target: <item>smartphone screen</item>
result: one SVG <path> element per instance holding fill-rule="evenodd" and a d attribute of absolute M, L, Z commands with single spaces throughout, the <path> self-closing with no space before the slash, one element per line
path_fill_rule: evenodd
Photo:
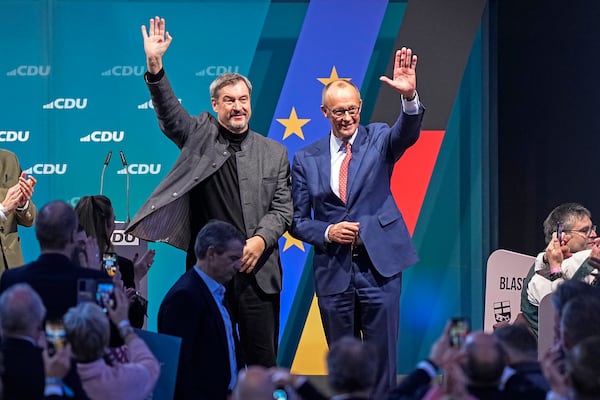
<path fill-rule="evenodd" d="M 117 271 L 117 257 L 116 253 L 112 252 L 105 252 L 104 254 L 103 252 L 102 262 L 102 266 L 103 268 L 107 273 L 111 277 L 115 275 Z"/>
<path fill-rule="evenodd" d="M 449 333 L 450 339 L 450 346 L 460 348 L 464 343 L 469 332 L 469 325 L 468 320 L 464 317 L 456 317 L 451 319 L 451 324 Z"/>
<path fill-rule="evenodd" d="M 114 308 L 115 304 L 114 288 L 114 284 L 109 281 L 102 281 L 97 283 L 96 296 L 96 301 L 98 305 L 102 308 L 104 312 L 107 312 L 108 307 Z"/>
<path fill-rule="evenodd" d="M 45 324 L 45 330 L 47 345 L 47 350 L 49 355 L 52 355 L 56 353 L 56 351 L 62 349 L 66 344 L 66 331 L 62 320 L 57 320 L 53 321 L 47 321 Z"/>

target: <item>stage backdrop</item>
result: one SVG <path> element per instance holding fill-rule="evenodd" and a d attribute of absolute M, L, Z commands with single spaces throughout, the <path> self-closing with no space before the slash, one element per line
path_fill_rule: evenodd
<path fill-rule="evenodd" d="M 420 59 L 417 67 L 420 98 L 427 107 L 422 137 L 397 166 L 393 182 L 396 199 L 411 230 L 421 261 L 404 274 L 399 351 L 399 373 L 408 372 L 427 352 L 449 316 L 468 315 L 475 328 L 482 328 L 485 261 L 489 252 L 487 130 L 485 126 L 487 103 L 484 54 L 486 43 L 484 0 L 461 0 L 442 6 L 437 1 L 335 0 L 291 1 L 172 1 L 0 0 L 0 13 L 3 17 L 0 68 L 0 146 L 18 154 L 23 168 L 38 179 L 34 198 L 39 207 L 52 199 L 62 199 L 74 205 L 81 196 L 100 193 L 102 167 L 109 150 L 113 155 L 105 172 L 103 193 L 112 199 L 117 219 L 126 222 L 170 169 L 178 155 L 178 148 L 160 133 L 143 77 L 145 62 L 140 26 L 156 14 L 166 18 L 168 29 L 174 40 L 163 62 L 178 97 L 192 115 L 210 108 L 208 85 L 220 72 L 238 72 L 248 75 L 254 84 L 252 129 L 287 145 L 291 160 L 296 150 L 328 133 L 328 124 L 319 111 L 322 86 L 336 77 L 350 79 L 360 87 L 364 103 L 362 121 L 381 120 L 392 123 L 400 108 L 399 96 L 377 81 L 380 74 L 390 75 L 393 50 L 403 45 L 411 46 Z M 311 267 L 311 248 L 286 234 L 280 241 L 284 266 L 284 289 L 282 294 L 280 363 L 300 373 L 324 373 L 323 357 L 326 348 L 314 298 Z M 156 315 L 163 295 L 184 270 L 184 253 L 167 245 L 150 243 L 148 247 L 156 249 L 156 259 L 148 278 L 150 330 L 156 330 Z M 40 254 L 32 229 L 21 229 L 26 260 L 34 260 Z"/>

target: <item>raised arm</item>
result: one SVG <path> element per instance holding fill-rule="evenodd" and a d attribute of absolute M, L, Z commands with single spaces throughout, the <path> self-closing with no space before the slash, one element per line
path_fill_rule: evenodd
<path fill-rule="evenodd" d="M 167 50 L 172 40 L 172 38 L 166 28 L 166 24 L 165 19 L 157 16 L 149 20 L 149 29 L 148 32 L 145 25 L 141 26 L 142 35 L 144 40 L 144 49 L 146 56 L 148 72 L 152 74 L 156 74 L 163 68 L 162 57 Z"/>

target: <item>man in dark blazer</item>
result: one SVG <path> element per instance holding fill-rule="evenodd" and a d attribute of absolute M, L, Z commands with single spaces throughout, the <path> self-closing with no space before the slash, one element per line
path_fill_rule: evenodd
<path fill-rule="evenodd" d="M 3 199 L 0 204 L 0 274 L 6 269 L 23 265 L 24 261 L 21 249 L 20 238 L 18 234 L 18 226 L 30 227 L 34 223 L 37 212 L 36 206 L 31 199 L 36 181 L 32 176 L 26 177 L 21 168 L 17 157 L 14 153 L 0 148 L 0 199 Z"/>
<path fill-rule="evenodd" d="M 46 311 L 40 296 L 28 285 L 21 283 L 12 286 L 2 293 L 0 297 L 0 326 L 2 333 L 2 340 L 0 344 L 0 351 L 2 355 L 2 391 L 4 400 L 38 400 L 42 398 L 53 399 L 66 398 L 63 381 L 78 394 L 75 398 L 86 398 L 77 375 L 65 376 L 69 371 L 69 366 L 75 364 L 71 362 L 71 351 L 69 345 L 56 349 L 51 356 L 43 349 L 45 337 L 42 328 Z"/>
<path fill-rule="evenodd" d="M 379 361 L 376 387 L 374 397 L 378 398 L 395 384 L 401 284 L 401 272 L 418 261 L 417 256 L 401 213 L 397 207 L 390 189 L 390 181 L 394 164 L 419 137 L 424 109 L 417 97 L 415 72 L 417 58 L 410 49 L 404 48 L 396 53 L 393 80 L 386 77 L 380 78 L 402 96 L 402 109 L 399 118 L 392 127 L 382 123 L 373 123 L 366 126 L 359 125 L 362 102 L 358 88 L 349 81 L 341 80 L 331 82 L 323 90 L 322 113 L 331 122 L 332 132 L 321 140 L 295 153 L 292 169 L 292 187 L 294 207 L 292 235 L 314 246 L 313 262 L 316 292 L 327 341 L 331 343 L 346 335 L 354 335 L 372 343 L 376 347 Z M 345 164 L 348 176 L 342 178 Z"/>
<path fill-rule="evenodd" d="M 217 118 L 206 112 L 193 117 L 183 108 L 174 93 L 163 69 L 162 58 L 171 41 L 171 36 L 165 31 L 165 20 L 157 17 L 150 20 L 149 34 L 142 26 L 148 71 L 145 76 L 161 131 L 181 149 L 180 156 L 171 170 L 134 217 L 126 232 L 148 241 L 163 241 L 188 252 L 187 268 L 191 267 L 195 261 L 193 249 L 195 235 L 211 219 L 224 220 L 236 226 L 247 237 L 240 271 L 231 282 L 227 295 L 233 318 L 238 325 L 242 347 L 249 363 L 269 367 L 276 364 L 279 323 L 280 293 L 282 286 L 282 271 L 278 245 L 278 240 L 291 224 L 292 214 L 289 161 L 285 147 L 249 129 L 249 120 L 251 116 L 251 85 L 247 78 L 239 74 L 222 74 L 210 86 L 212 106 Z"/>
<path fill-rule="evenodd" d="M 244 365 L 239 353 L 236 349 L 236 334 L 224 302 L 225 286 L 240 269 L 245 241 L 245 237 L 231 224 L 221 221 L 211 221 L 202 228 L 195 240 L 196 264 L 179 278 L 166 295 L 161 304 L 158 316 L 158 332 L 182 338 L 174 398 L 178 400 L 191 399 L 225 400 L 235 384 L 238 370 Z"/>
<path fill-rule="evenodd" d="M 36 221 L 35 230 L 37 239 L 40 245 L 41 253 L 38 259 L 26 265 L 5 271 L 0 280 L 0 294 L 12 285 L 18 283 L 28 283 L 41 297 L 47 310 L 46 319 L 51 320 L 61 319 L 68 309 L 76 305 L 78 298 L 78 279 L 108 279 L 109 277 L 102 271 L 79 267 L 73 264 L 70 258 L 74 248 L 78 224 L 77 216 L 70 205 L 62 201 L 53 201 L 41 207 Z"/>

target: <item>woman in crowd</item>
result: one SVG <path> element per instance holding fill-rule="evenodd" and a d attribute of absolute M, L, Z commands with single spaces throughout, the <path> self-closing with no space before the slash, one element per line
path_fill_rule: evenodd
<path fill-rule="evenodd" d="M 102 261 L 102 255 L 108 253 L 115 253 L 111 240 L 111 236 L 115 228 L 115 215 L 110 199 L 103 195 L 83 196 L 74 208 L 78 215 L 80 224 L 88 236 L 96 240 L 100 256 L 98 260 Z M 140 329 L 143 325 L 147 309 L 147 300 L 142 297 L 137 290 L 140 286 L 140 281 L 147 273 L 154 260 L 154 250 L 148 250 L 140 257 L 135 257 L 133 261 L 117 255 L 116 264 L 128 296 L 132 302 L 129 317 L 133 326 Z M 93 265 L 97 260 L 88 263 L 88 267 Z"/>
<path fill-rule="evenodd" d="M 83 388 L 90 399 L 133 400 L 137 399 L 141 400 L 146 399 L 151 395 L 160 373 L 160 367 L 158 361 L 141 338 L 136 334 L 127 317 L 128 313 L 129 303 L 126 295 L 122 289 L 116 287 L 114 291 L 115 300 L 112 307 L 107 307 L 108 316 L 118 328 L 120 335 L 126 344 L 129 362 L 124 364 L 116 364 L 112 366 L 106 363 L 103 357 L 109 342 L 110 333 L 109 320 L 101 308 L 93 302 L 83 302 L 74 307 L 70 308 L 63 318 L 68 341 L 71 345 L 73 357 L 77 363 L 77 369 Z"/>

